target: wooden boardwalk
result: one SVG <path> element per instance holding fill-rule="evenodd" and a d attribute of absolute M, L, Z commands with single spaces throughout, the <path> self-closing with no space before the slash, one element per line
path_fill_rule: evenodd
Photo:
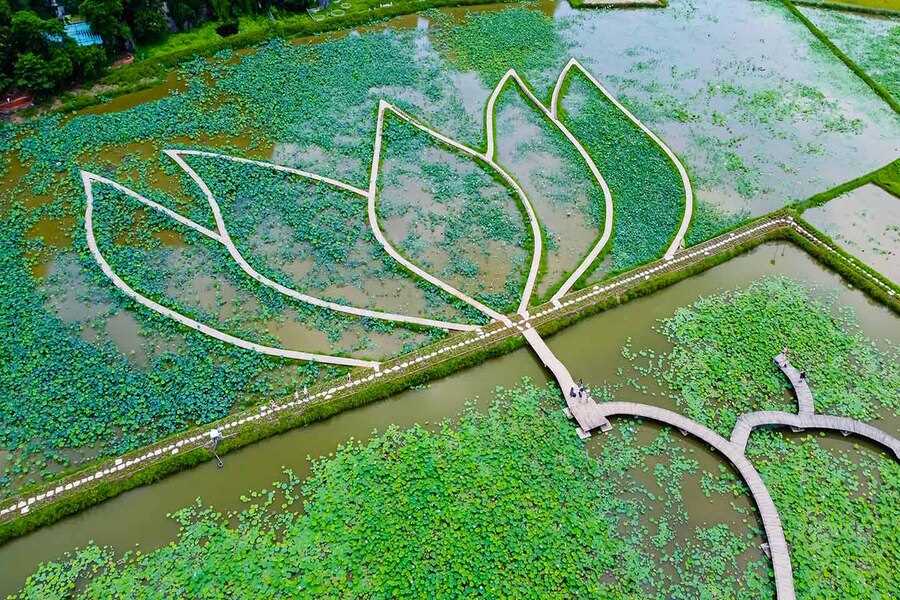
<path fill-rule="evenodd" d="M 793 386 L 798 403 L 798 408 L 801 415 L 814 413 L 814 402 L 811 390 L 805 375 L 791 364 L 786 352 L 781 352 L 774 358 L 774 362 L 787 377 Z"/>
<path fill-rule="evenodd" d="M 598 428 L 605 431 L 611 429 L 611 425 L 603 413 L 601 406 L 591 398 L 589 393 L 577 394 L 579 387 L 565 366 L 550 349 L 534 328 L 529 326 L 523 329 L 523 335 L 542 362 L 544 366 L 552 372 L 565 398 L 569 414 L 578 424 L 578 433 L 581 438 L 589 437 L 591 431 Z"/>
<path fill-rule="evenodd" d="M 853 434 L 869 439 L 892 451 L 896 457 L 900 460 L 900 440 L 877 428 L 854 419 L 831 415 L 815 415 L 814 399 L 807 377 L 791 364 L 786 350 L 774 357 L 774 362 L 788 378 L 793 386 L 798 403 L 798 414 L 775 411 L 762 411 L 744 414 L 738 418 L 731 435 L 731 442 L 744 452 L 750 435 L 754 428 L 762 426 L 788 426 L 799 429 L 822 429 L 842 432 L 846 435 Z"/>
<path fill-rule="evenodd" d="M 673 426 L 706 442 L 727 458 L 739 473 L 747 485 L 756 504 L 765 532 L 770 551 L 774 573 L 776 592 L 778 600 L 795 600 L 792 568 L 789 551 L 778 512 L 760 475 L 743 453 L 742 449 L 710 429 L 690 419 L 672 411 L 658 407 L 644 404 L 628 402 L 607 402 L 599 405 L 604 417 L 619 415 L 645 418 Z"/>
<path fill-rule="evenodd" d="M 757 427 L 764 426 L 788 426 L 801 429 L 820 429 L 838 431 L 847 434 L 854 434 L 871 440 L 892 451 L 896 457 L 900 460 L 900 440 L 875 427 L 854 419 L 830 415 L 804 414 L 795 414 L 778 411 L 761 411 L 742 415 L 738 419 L 731 435 L 731 442 L 743 453 L 752 430 Z"/>

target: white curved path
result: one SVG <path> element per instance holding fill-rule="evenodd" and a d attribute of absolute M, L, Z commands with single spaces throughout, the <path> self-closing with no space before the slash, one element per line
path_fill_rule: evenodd
<path fill-rule="evenodd" d="M 558 118 L 559 99 L 564 80 L 571 68 L 578 68 L 631 120 L 666 152 L 681 174 L 686 192 L 684 220 L 665 256 L 668 260 L 680 244 L 690 220 L 692 201 L 690 182 L 683 167 L 671 150 L 603 88 L 598 81 L 573 58 L 561 72 L 552 93 L 550 108 L 541 102 L 515 70 L 508 71 L 494 89 L 487 102 L 485 130 L 485 152 L 479 152 L 444 135 L 383 100 L 379 102 L 368 189 L 364 190 L 335 179 L 280 165 L 204 151 L 168 149 L 164 151 L 194 182 L 206 197 L 216 225 L 213 231 L 106 178 L 82 171 L 87 198 L 86 217 L 93 208 L 92 182 L 109 185 L 205 236 L 225 246 L 232 258 L 245 273 L 263 285 L 295 300 L 338 312 L 363 317 L 459 331 L 475 331 L 480 329 L 475 325 L 360 308 L 324 300 L 285 286 L 261 274 L 242 255 L 231 238 L 217 201 L 207 184 L 187 162 L 185 156 L 205 156 L 258 166 L 301 176 L 351 193 L 366 199 L 370 227 L 377 241 L 391 257 L 415 275 L 470 305 L 492 320 L 511 326 L 509 318 L 407 260 L 384 236 L 377 214 L 377 192 L 385 116 L 390 113 L 440 141 L 495 170 L 515 193 L 527 217 L 533 242 L 533 249 L 528 273 L 516 311 L 526 321 L 543 253 L 540 224 L 531 202 L 514 178 L 495 161 L 496 141 L 494 127 L 496 100 L 507 82 L 513 81 L 526 97 L 560 130 L 581 156 L 604 195 L 605 221 L 600 238 L 580 264 L 552 297 L 555 306 L 597 258 L 611 237 L 613 225 L 613 201 L 608 186 L 587 150 Z M 196 322 L 137 293 L 116 276 L 93 242 L 92 253 L 103 270 L 118 288 L 145 306 L 223 341 L 278 356 L 338 364 L 377 367 L 377 362 L 272 348 L 248 342 Z M 94 238 L 90 219 L 85 218 L 90 240 Z M 546 355 L 549 349 L 532 344 L 538 353 Z"/>
<path fill-rule="evenodd" d="M 551 111 L 554 116 L 558 116 L 560 101 L 560 96 L 566 77 L 573 68 L 577 69 L 618 109 L 665 153 L 680 175 L 685 194 L 684 209 L 682 219 L 678 230 L 664 255 L 664 260 L 670 260 L 681 246 L 688 229 L 692 217 L 694 198 L 692 186 L 685 167 L 675 153 L 654 133 L 647 127 L 624 106 L 575 58 L 571 58 L 561 72 L 558 78 L 552 94 L 551 103 Z"/>
<path fill-rule="evenodd" d="M 232 157 L 207 152 L 184 150 L 165 150 L 164 152 L 184 170 L 206 197 L 216 223 L 218 239 L 226 248 L 231 256 L 244 272 L 264 285 L 296 300 L 320 307 L 361 317 L 365 317 L 461 331 L 476 331 L 477 326 L 360 308 L 328 301 L 302 293 L 282 285 L 259 273 L 248 263 L 233 242 L 229 234 L 218 203 L 206 183 L 182 157 L 186 155 L 196 155 L 234 160 Z M 359 195 L 362 191 L 347 184 L 311 173 L 269 163 L 240 159 L 233 161 L 253 164 L 295 174 L 332 185 Z"/>
<path fill-rule="evenodd" d="M 600 254 L 612 235 L 613 227 L 613 199 L 609 187 L 589 153 L 571 132 L 558 118 L 555 112 L 540 101 L 524 81 L 514 69 L 510 69 L 495 87 L 487 102 L 485 127 L 486 137 L 485 157 L 493 163 L 496 152 L 495 136 L 496 132 L 494 123 L 497 99 L 508 82 L 513 81 L 526 97 L 550 122 L 554 124 L 574 147 L 585 162 L 594 179 L 601 188 L 604 198 L 604 225 L 600 237 L 578 266 L 553 295 L 551 299 L 556 301 L 569 291 Z"/>
<path fill-rule="evenodd" d="M 136 193 L 129 189 L 101 176 L 82 171 L 81 175 L 86 195 L 85 226 L 86 240 L 91 253 L 103 272 L 119 290 L 140 304 L 181 324 L 219 340 L 246 349 L 269 355 L 292 359 L 324 362 L 353 367 L 362 367 L 377 368 L 378 362 L 357 359 L 282 349 L 254 343 L 210 327 L 162 305 L 138 293 L 124 282 L 113 270 L 100 251 L 96 241 L 93 226 L 93 210 L 94 206 L 93 183 L 99 182 L 112 187 L 168 215 L 211 238 L 221 242 L 215 233 L 192 222 L 186 223 L 187 219 L 147 199 L 143 199 Z"/>

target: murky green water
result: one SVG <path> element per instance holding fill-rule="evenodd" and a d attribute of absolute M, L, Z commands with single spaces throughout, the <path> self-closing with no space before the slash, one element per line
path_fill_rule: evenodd
<path fill-rule="evenodd" d="M 65 551 L 92 541 L 124 550 L 139 544 L 146 549 L 166 543 L 177 533 L 177 526 L 164 515 L 200 498 L 222 510 L 238 508 L 240 494 L 250 489 L 259 489 L 279 478 L 282 466 L 290 467 L 303 477 L 308 473 L 307 456 L 326 455 L 349 438 L 364 439 L 374 430 L 393 424 L 433 423 L 456 414 L 468 399 L 486 405 L 495 386 L 513 386 L 524 377 L 546 382 L 547 375 L 526 348 L 418 389 L 409 391 L 387 400 L 347 412 L 328 420 L 266 440 L 226 456 L 223 470 L 209 463 L 133 491 L 0 547 L 0 594 L 14 591 L 38 563 L 58 557 Z M 762 276 L 783 274 L 814 285 L 823 293 L 836 293 L 839 306 L 853 306 L 865 335 L 882 343 L 900 343 L 900 319 L 881 306 L 874 303 L 790 244 L 770 243 L 718 267 L 646 297 L 582 321 L 552 337 L 548 343 L 575 375 L 594 385 L 620 381 L 616 370 L 625 363 L 620 350 L 629 338 L 634 347 L 666 352 L 671 346 L 653 328 L 657 320 L 671 315 L 676 308 L 692 303 L 698 297 L 740 287 Z M 678 527 L 675 536 L 687 536 L 700 524 L 719 522 L 731 523 L 737 532 L 746 527 L 745 518 L 736 508 L 749 507 L 747 499 L 737 499 L 732 506 L 721 502 L 713 504 L 700 492 L 699 477 L 688 477 L 683 491 L 688 511 L 687 523 Z M 719 459 L 705 447 L 687 438 L 678 441 L 692 449 L 702 468 L 715 470 Z M 826 445 L 853 450 L 855 440 L 829 435 Z M 588 441 L 588 451 L 594 451 L 606 442 L 602 433 Z M 880 425 L 893 432 L 900 430 L 900 421 L 893 419 Z M 649 439 L 656 426 L 644 425 L 640 439 Z M 659 398 L 658 404 L 672 408 L 671 401 Z M 647 402 L 654 399 L 635 395 L 636 401 Z M 629 399 L 626 391 L 619 399 Z"/>

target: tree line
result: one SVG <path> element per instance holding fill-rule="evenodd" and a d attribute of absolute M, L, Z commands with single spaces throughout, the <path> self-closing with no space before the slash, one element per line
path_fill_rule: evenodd
<path fill-rule="evenodd" d="M 160 41 L 172 32 L 187 31 L 209 20 L 222 21 L 222 34 L 236 32 L 238 16 L 271 13 L 273 9 L 301 10 L 317 2 L 313 0 L 57 0 L 67 13 L 80 15 L 90 24 L 92 31 L 102 37 L 103 45 L 81 46 L 64 34 L 63 26 L 49 0 L 0 0 L 0 91 L 19 90 L 29 92 L 38 97 L 47 96 L 73 85 L 92 82 L 101 76 L 115 58 L 142 45 Z"/>

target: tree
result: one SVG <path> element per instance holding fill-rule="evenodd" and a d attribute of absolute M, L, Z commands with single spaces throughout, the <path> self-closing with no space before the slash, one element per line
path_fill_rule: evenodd
<path fill-rule="evenodd" d="M 104 72 L 108 63 L 106 55 L 101 46 L 78 46 L 76 45 L 71 52 L 72 60 L 74 64 L 74 80 L 78 82 L 92 82 L 99 78 Z"/>
<path fill-rule="evenodd" d="M 190 29 L 201 21 L 204 15 L 206 8 L 206 4 L 205 0 L 170 0 L 168 4 L 170 11 L 170 15 L 179 29 L 182 30 Z"/>
<path fill-rule="evenodd" d="M 11 25 L 12 11 L 7 0 L 0 0 L 0 91 L 9 87 L 11 83 L 10 79 L 15 61 L 15 54 L 11 39 Z"/>
<path fill-rule="evenodd" d="M 62 26 L 56 19 L 46 20 L 31 11 L 18 11 L 12 15 L 10 23 L 10 34 L 13 51 L 18 53 L 29 52 L 46 56 L 48 52 L 50 43 L 46 35 L 55 35 L 61 38 L 64 34 Z"/>
<path fill-rule="evenodd" d="M 161 0 L 126 0 L 124 8 L 125 18 L 136 41 L 141 42 L 157 40 L 167 32 L 167 24 L 163 12 L 163 6 Z"/>
<path fill-rule="evenodd" d="M 231 21 L 232 17 L 232 4 L 231 0 L 211 0 L 212 11 L 213 11 L 215 18 L 223 22 Z"/>
<path fill-rule="evenodd" d="M 16 62 L 14 72 L 16 85 L 21 88 L 39 96 L 46 95 L 70 83 L 73 72 L 73 62 L 64 48 L 58 48 L 53 51 L 48 59 L 31 52 L 21 53 Z"/>
<path fill-rule="evenodd" d="M 38 95 L 47 93 L 53 89 L 54 84 L 49 77 L 49 71 L 46 60 L 37 54 L 31 52 L 27 52 L 20 55 L 17 60 L 15 66 L 15 82 L 18 87 L 32 92 Z"/>
<path fill-rule="evenodd" d="M 79 8 L 80 12 L 90 24 L 93 31 L 102 37 L 107 48 L 118 48 L 122 39 L 128 35 L 127 27 L 123 26 L 123 5 L 121 0 L 83 0 Z"/>

